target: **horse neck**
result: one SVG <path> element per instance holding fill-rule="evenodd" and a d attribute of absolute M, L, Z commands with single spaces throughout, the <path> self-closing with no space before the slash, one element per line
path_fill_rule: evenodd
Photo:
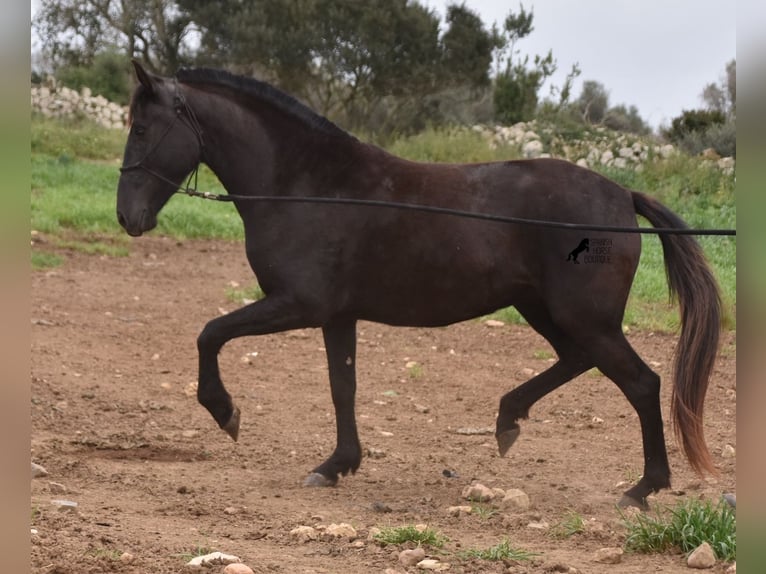
<path fill-rule="evenodd" d="M 205 146 L 204 160 L 219 179 L 229 193 L 235 195 L 288 195 L 292 193 L 321 195 L 322 190 L 311 182 L 326 182 L 330 175 L 340 173 L 340 167 L 354 165 L 355 147 L 363 145 L 350 136 L 326 131 L 311 126 L 299 119 L 274 109 L 266 104 L 247 107 L 221 94 L 201 92 L 196 95 L 192 104 L 202 127 Z"/>

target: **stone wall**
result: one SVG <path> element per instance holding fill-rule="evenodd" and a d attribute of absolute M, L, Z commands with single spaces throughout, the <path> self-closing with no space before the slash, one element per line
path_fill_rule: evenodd
<path fill-rule="evenodd" d="M 52 82 L 45 85 L 32 86 L 31 93 L 32 112 L 38 112 L 47 117 L 64 117 L 80 115 L 91 119 L 104 127 L 114 129 L 122 129 L 127 125 L 128 107 L 114 103 L 99 95 L 93 96 L 89 88 L 83 88 L 80 92 L 66 87 L 58 87 Z"/>
<path fill-rule="evenodd" d="M 644 163 L 660 159 L 667 159 L 682 152 L 672 145 L 630 134 L 614 132 L 602 127 L 596 127 L 583 140 L 563 140 L 551 134 L 550 128 L 538 125 L 537 121 L 521 122 L 511 126 L 489 126 L 475 125 L 472 129 L 483 137 L 493 149 L 499 146 L 513 146 L 518 148 L 524 158 L 557 157 L 566 159 L 584 167 L 611 166 L 624 169 L 629 168 L 641 170 Z M 713 149 L 703 151 L 703 160 L 712 162 L 725 173 L 730 174 L 734 172 L 735 158 L 718 156 Z M 543 140 L 550 142 L 544 145 Z"/>

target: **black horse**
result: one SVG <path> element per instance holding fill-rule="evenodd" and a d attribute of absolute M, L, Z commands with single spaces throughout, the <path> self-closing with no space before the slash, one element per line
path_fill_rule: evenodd
<path fill-rule="evenodd" d="M 224 344 L 233 338 L 320 326 L 324 336 L 337 429 L 337 448 L 305 480 L 310 485 L 335 485 L 339 476 L 358 470 L 362 457 L 355 418 L 356 322 L 362 320 L 409 326 L 440 326 L 480 316 L 512 304 L 553 347 L 559 360 L 544 372 L 505 394 L 500 401 L 495 434 L 501 456 L 505 454 L 520 434 L 519 422 L 539 399 L 586 370 L 597 367 L 619 387 L 638 414 L 643 438 L 644 469 L 642 478 L 623 495 L 622 504 L 646 507 L 646 495 L 671 485 L 660 406 L 660 379 L 631 348 L 620 327 L 642 244 L 637 234 L 591 233 L 612 240 L 608 265 L 570 265 L 560 256 L 582 237 L 572 230 L 515 225 L 386 208 L 300 203 L 247 201 L 244 196 L 348 198 L 414 203 L 513 217 L 573 223 L 635 227 L 638 213 L 658 227 L 685 228 L 684 221 L 650 197 L 624 188 L 587 169 L 553 159 L 457 165 L 415 163 L 358 140 L 287 95 L 265 83 L 210 69 L 180 70 L 174 79 L 155 76 L 134 63 L 139 83 L 131 99 L 131 123 L 117 195 L 117 218 L 129 235 L 138 236 L 155 227 L 158 213 L 200 161 L 209 166 L 231 196 L 244 224 L 246 256 L 266 297 L 207 323 L 198 338 L 199 364 L 198 398 L 222 429 L 237 440 L 240 412 L 221 383 L 217 355 Z M 703 437 L 703 401 L 717 350 L 721 313 L 717 285 L 697 242 L 689 236 L 661 236 L 670 290 L 680 301 L 682 326 L 675 364 L 672 412 L 679 437 L 691 466 L 698 471 L 715 471 Z"/>

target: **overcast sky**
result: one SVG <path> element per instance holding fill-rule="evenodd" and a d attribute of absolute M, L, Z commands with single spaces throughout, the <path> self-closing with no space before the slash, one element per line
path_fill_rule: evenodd
<path fill-rule="evenodd" d="M 667 124 L 683 110 L 701 107 L 700 93 L 706 84 L 719 81 L 724 73 L 726 63 L 736 57 L 737 5 L 716 0 L 523 0 L 525 9 L 534 11 L 533 33 L 517 45 L 522 54 L 545 55 L 550 49 L 558 62 L 558 73 L 551 81 L 559 87 L 574 63 L 578 62 L 582 72 L 573 90 L 573 98 L 579 95 L 583 80 L 594 80 L 603 84 L 610 94 L 610 105 L 635 105 L 643 119 L 655 127 L 662 123 Z M 504 0 L 465 0 L 465 5 L 478 13 L 488 27 L 495 21 L 501 27 L 509 10 L 519 11 L 519 2 Z M 443 18 L 448 0 L 420 0 L 426 5 L 435 9 Z"/>
<path fill-rule="evenodd" d="M 544 55 L 551 49 L 558 62 L 558 71 L 552 82 L 560 87 L 566 74 L 576 61 L 583 72 L 575 84 L 573 97 L 579 95 L 583 80 L 594 80 L 603 84 L 610 94 L 610 105 L 637 105 L 641 117 L 653 126 L 667 124 L 683 110 L 701 107 L 700 94 L 705 85 L 722 79 L 727 62 L 736 57 L 737 5 L 717 0 L 524 0 L 525 9 L 534 11 L 534 32 L 517 45 L 522 54 Z M 488 27 L 495 21 L 500 27 L 510 10 L 518 11 L 519 2 L 504 0 L 464 0 L 466 5 L 478 13 Z M 456 0 L 420 0 L 423 4 L 436 10 L 443 18 L 446 5 Z M 33 14 L 39 4 L 38 0 L 31 0 Z"/>

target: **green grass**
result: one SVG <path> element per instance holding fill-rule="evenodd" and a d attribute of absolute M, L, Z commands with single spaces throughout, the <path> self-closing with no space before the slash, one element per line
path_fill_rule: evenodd
<path fill-rule="evenodd" d="M 441 548 L 449 539 L 429 527 L 420 529 L 413 525 L 404 525 L 406 526 L 382 528 L 379 533 L 374 536 L 374 540 L 383 545 L 398 545 L 410 542 L 419 545 L 425 545 L 437 548 Z"/>
<path fill-rule="evenodd" d="M 488 519 L 497 514 L 498 510 L 491 505 L 478 503 L 471 504 L 471 513 L 476 515 L 483 519 Z"/>
<path fill-rule="evenodd" d="M 465 558 L 476 558 L 491 561 L 511 560 L 522 561 L 529 560 L 540 555 L 526 550 L 515 548 L 511 545 L 508 539 L 505 539 L 498 544 L 489 548 L 481 550 L 473 549 L 462 552 L 461 556 Z"/>
<path fill-rule="evenodd" d="M 574 511 L 568 511 L 559 522 L 554 525 L 550 530 L 550 534 L 552 537 L 562 539 L 571 537 L 584 531 L 585 527 L 585 522 L 582 515 Z"/>
<path fill-rule="evenodd" d="M 652 514 L 637 514 L 630 517 L 623 517 L 628 531 L 625 546 L 626 550 L 642 553 L 661 553 L 677 547 L 685 553 L 689 553 L 705 541 L 709 543 L 719 560 L 736 561 L 736 511 L 723 500 L 715 504 L 697 499 L 691 499 L 679 503 L 673 508 L 664 507 Z"/>
<path fill-rule="evenodd" d="M 259 284 L 255 282 L 250 285 L 243 287 L 233 287 L 226 290 L 226 296 L 230 301 L 241 304 L 247 301 L 257 301 L 265 297 L 265 295 Z"/>
<path fill-rule="evenodd" d="M 117 158 L 121 158 L 127 136 L 127 130 L 105 129 L 94 122 L 82 119 L 60 119 L 46 118 L 35 113 L 32 117 L 31 128 L 31 150 L 34 155 L 39 153 L 59 158 L 75 158 L 113 161 Z"/>
<path fill-rule="evenodd" d="M 37 270 L 53 268 L 59 266 L 64 262 L 63 258 L 55 254 L 39 250 L 33 248 L 31 252 L 31 264 L 33 269 Z"/>

